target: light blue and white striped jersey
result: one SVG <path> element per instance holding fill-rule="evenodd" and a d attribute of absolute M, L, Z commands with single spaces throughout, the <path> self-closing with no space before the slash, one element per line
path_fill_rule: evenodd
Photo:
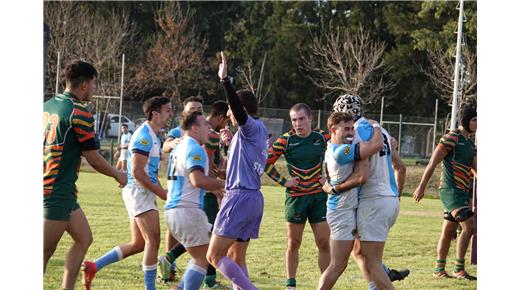
<path fill-rule="evenodd" d="M 167 200 L 165 205 L 165 209 L 169 209 L 178 207 L 187 208 L 198 208 L 203 209 L 204 205 L 204 197 L 205 191 L 192 185 L 189 179 L 189 173 L 195 170 L 201 170 L 208 176 L 208 158 L 206 152 L 200 144 L 194 139 L 188 136 L 184 136 L 176 147 L 172 153 L 172 165 L 168 174 L 168 191 Z"/>
<path fill-rule="evenodd" d="M 352 174 L 355 162 L 355 152 L 357 144 L 336 144 L 329 142 L 325 154 L 325 159 L 330 185 L 336 185 L 342 183 Z M 327 205 L 328 209 L 332 210 L 341 209 L 355 209 L 358 205 L 358 197 L 357 193 L 360 188 L 356 187 L 336 195 L 328 195 Z"/>
<path fill-rule="evenodd" d="M 154 184 L 158 184 L 158 172 L 161 156 L 161 144 L 159 139 L 147 121 L 146 121 L 135 131 L 130 140 L 128 151 L 129 162 L 127 162 L 128 182 L 126 187 L 129 188 L 135 185 L 142 187 L 131 174 L 132 170 L 132 164 L 131 160 L 133 154 L 141 154 L 147 156 L 148 160 L 144 170 Z"/>
<path fill-rule="evenodd" d="M 392 165 L 392 159 L 390 141 L 390 136 L 384 128 L 380 128 L 383 134 L 384 148 L 379 152 L 369 157 L 369 173 L 367 183 L 362 186 L 358 198 L 363 199 L 379 196 L 398 196 L 398 192 Z M 374 129 L 365 118 L 360 118 L 355 124 L 355 132 L 354 143 L 365 142 L 371 139 Z"/>

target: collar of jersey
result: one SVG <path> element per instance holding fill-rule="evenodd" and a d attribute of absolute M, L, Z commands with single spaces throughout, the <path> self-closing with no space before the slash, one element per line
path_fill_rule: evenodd
<path fill-rule="evenodd" d="M 64 93 L 63 91 L 62 97 L 66 98 L 73 99 L 78 102 L 81 102 L 79 98 L 74 94 L 70 92 L 66 91 Z"/>

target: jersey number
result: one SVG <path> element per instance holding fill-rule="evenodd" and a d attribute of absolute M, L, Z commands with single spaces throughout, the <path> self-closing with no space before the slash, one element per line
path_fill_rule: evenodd
<path fill-rule="evenodd" d="M 383 149 L 379 152 L 379 156 L 391 155 L 390 154 L 390 147 L 388 141 L 388 140 L 385 134 L 382 134 L 384 139 L 384 145 Z"/>
<path fill-rule="evenodd" d="M 59 124 L 59 119 L 58 115 L 54 114 L 50 115 L 48 112 L 44 112 L 43 126 L 44 130 L 44 140 L 45 138 L 47 144 L 51 144 L 54 143 L 56 137 L 56 133 L 58 122 Z"/>

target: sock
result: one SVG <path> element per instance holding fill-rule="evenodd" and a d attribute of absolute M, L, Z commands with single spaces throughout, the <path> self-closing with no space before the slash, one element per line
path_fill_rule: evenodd
<path fill-rule="evenodd" d="M 296 279 L 294 278 L 290 278 L 286 280 L 286 286 L 291 286 L 296 287 Z"/>
<path fill-rule="evenodd" d="M 197 265 L 196 265 L 192 262 L 193 263 L 189 263 L 188 267 L 183 277 L 184 284 L 183 289 L 188 290 L 198 290 L 202 284 L 203 281 L 207 271 L 203 268 Z"/>
<path fill-rule="evenodd" d="M 378 290 L 376 286 L 375 282 L 372 281 L 368 283 L 368 290 Z"/>
<path fill-rule="evenodd" d="M 383 268 L 387 275 L 390 273 L 390 269 L 383 263 L 382 264 Z"/>
<path fill-rule="evenodd" d="M 101 270 L 104 267 L 108 265 L 116 262 L 124 258 L 120 248 L 118 247 L 114 247 L 114 248 L 101 257 L 95 261 L 97 271 Z"/>
<path fill-rule="evenodd" d="M 172 249 L 167 253 L 167 256 L 172 260 L 170 261 L 174 261 L 179 257 L 186 252 L 186 250 L 183 245 L 179 243 L 179 244 Z"/>
<path fill-rule="evenodd" d="M 456 259 L 455 270 L 455 272 L 459 272 L 460 271 L 465 270 L 465 259 Z"/>
<path fill-rule="evenodd" d="M 212 287 L 215 285 L 216 281 L 216 270 L 210 263 L 207 268 L 206 277 L 204 282 L 207 287 Z"/>
<path fill-rule="evenodd" d="M 207 287 L 213 287 L 216 283 L 216 274 L 211 274 L 213 275 L 206 274 L 204 281 L 204 282 Z"/>
<path fill-rule="evenodd" d="M 157 274 L 157 264 L 151 265 L 144 265 L 143 263 L 142 267 L 144 274 L 144 276 L 145 290 L 156 290 L 155 283 L 156 278 Z"/>
<path fill-rule="evenodd" d="M 241 268 L 235 263 L 226 256 L 224 256 L 218 263 L 216 268 L 228 279 L 232 281 L 236 285 L 244 290 L 258 290 L 249 280 Z"/>
<path fill-rule="evenodd" d="M 436 265 L 435 272 L 437 273 L 445 271 L 445 267 L 446 261 L 445 259 L 437 259 L 436 261 Z"/>

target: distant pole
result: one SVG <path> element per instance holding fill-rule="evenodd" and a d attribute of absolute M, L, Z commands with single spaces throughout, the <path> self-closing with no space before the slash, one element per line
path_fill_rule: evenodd
<path fill-rule="evenodd" d="M 317 126 L 319 128 L 321 128 L 321 109 L 318 110 Z"/>
<path fill-rule="evenodd" d="M 452 110 L 451 115 L 451 119 L 450 130 L 456 130 L 456 120 L 458 108 L 458 97 L 460 82 L 460 74 L 461 52 L 462 31 L 463 25 L 463 4 L 464 6 L 463 0 L 460 0 L 459 16 L 458 23 L 457 41 L 456 52 L 456 60 L 454 76 L 455 74 L 453 93 Z"/>
<path fill-rule="evenodd" d="M 59 78 L 60 70 L 60 52 L 58 52 L 57 59 L 57 67 L 56 76 L 56 80 L 55 95 L 58 95 Z"/>
<path fill-rule="evenodd" d="M 381 104 L 380 117 L 380 122 L 379 122 L 382 126 L 383 124 L 383 118 L 384 102 L 384 95 L 382 98 Z"/>
<path fill-rule="evenodd" d="M 438 104 L 438 99 L 436 99 L 435 107 L 434 124 L 433 133 L 432 148 L 432 152 L 434 151 L 436 143 L 436 136 L 437 122 Z"/>
<path fill-rule="evenodd" d="M 399 117 L 399 127 L 398 144 L 398 154 L 400 157 L 401 145 L 401 141 L 402 125 L 402 114 L 400 114 Z"/>
<path fill-rule="evenodd" d="M 122 112 L 123 96 L 124 80 L 124 76 L 125 58 L 125 54 L 123 54 L 122 57 L 122 65 L 121 78 L 120 95 L 120 99 L 119 116 L 119 120 L 118 131 L 117 129 L 118 134 L 117 140 L 119 143 L 121 131 L 121 120 Z"/>

